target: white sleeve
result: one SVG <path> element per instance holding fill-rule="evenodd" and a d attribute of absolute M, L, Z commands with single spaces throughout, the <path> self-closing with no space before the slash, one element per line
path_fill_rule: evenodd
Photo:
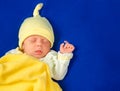
<path fill-rule="evenodd" d="M 18 54 L 23 53 L 19 50 L 18 46 L 16 49 L 12 49 L 5 53 L 5 55 L 10 54 Z"/>
<path fill-rule="evenodd" d="M 53 79 L 58 80 L 62 80 L 65 76 L 67 72 L 70 61 L 70 60 L 73 56 L 73 53 L 67 53 L 61 54 L 59 51 L 58 53 L 54 51 L 51 51 L 47 56 L 48 59 L 49 57 L 49 61 L 46 61 L 50 68 L 51 74 Z"/>

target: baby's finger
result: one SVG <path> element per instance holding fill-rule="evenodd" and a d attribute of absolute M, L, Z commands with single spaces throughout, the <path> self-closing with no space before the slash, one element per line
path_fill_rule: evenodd
<path fill-rule="evenodd" d="M 72 45 L 71 44 L 71 49 L 74 50 L 76 48 Z"/>
<path fill-rule="evenodd" d="M 70 46 L 70 44 L 66 43 L 64 46 L 64 48 L 69 48 Z"/>
<path fill-rule="evenodd" d="M 74 46 L 72 44 L 68 44 L 68 46 L 67 47 L 71 49 L 74 49 Z"/>
<path fill-rule="evenodd" d="M 64 41 L 65 45 L 66 44 L 70 43 L 68 41 Z"/>
<path fill-rule="evenodd" d="M 64 43 L 63 43 L 59 46 L 63 48 L 64 47 Z"/>

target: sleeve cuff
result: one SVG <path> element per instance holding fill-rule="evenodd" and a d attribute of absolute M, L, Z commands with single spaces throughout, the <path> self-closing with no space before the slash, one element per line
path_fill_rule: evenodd
<path fill-rule="evenodd" d="M 58 59 L 61 60 L 69 60 L 73 57 L 73 53 L 60 53 L 60 50 L 58 53 Z"/>

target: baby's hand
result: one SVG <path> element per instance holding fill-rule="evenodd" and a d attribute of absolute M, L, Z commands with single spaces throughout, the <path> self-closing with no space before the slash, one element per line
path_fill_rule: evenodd
<path fill-rule="evenodd" d="M 66 41 L 63 41 L 65 42 L 61 44 L 60 47 L 60 52 L 63 53 L 70 53 L 74 51 L 75 47 L 73 45 Z"/>

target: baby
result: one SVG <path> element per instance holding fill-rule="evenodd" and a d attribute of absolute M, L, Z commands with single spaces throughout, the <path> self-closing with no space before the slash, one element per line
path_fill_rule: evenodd
<path fill-rule="evenodd" d="M 53 47 L 54 39 L 54 35 L 52 27 L 48 20 L 44 17 L 41 17 L 39 14 L 39 10 L 42 8 L 43 4 L 38 4 L 34 10 L 33 15 L 33 17 L 28 17 L 30 18 L 25 19 L 20 28 L 19 33 L 19 47 L 18 47 L 7 52 L 6 54 L 20 54 L 24 53 L 31 56 L 36 58 L 40 60 L 41 61 L 46 62 L 44 63 L 48 64 L 52 78 L 56 80 L 62 80 L 65 76 L 67 72 L 68 66 L 70 61 L 73 56 L 73 52 L 75 48 L 73 45 L 66 41 L 60 45 L 60 49 L 59 52 L 52 50 L 50 49 Z"/>

